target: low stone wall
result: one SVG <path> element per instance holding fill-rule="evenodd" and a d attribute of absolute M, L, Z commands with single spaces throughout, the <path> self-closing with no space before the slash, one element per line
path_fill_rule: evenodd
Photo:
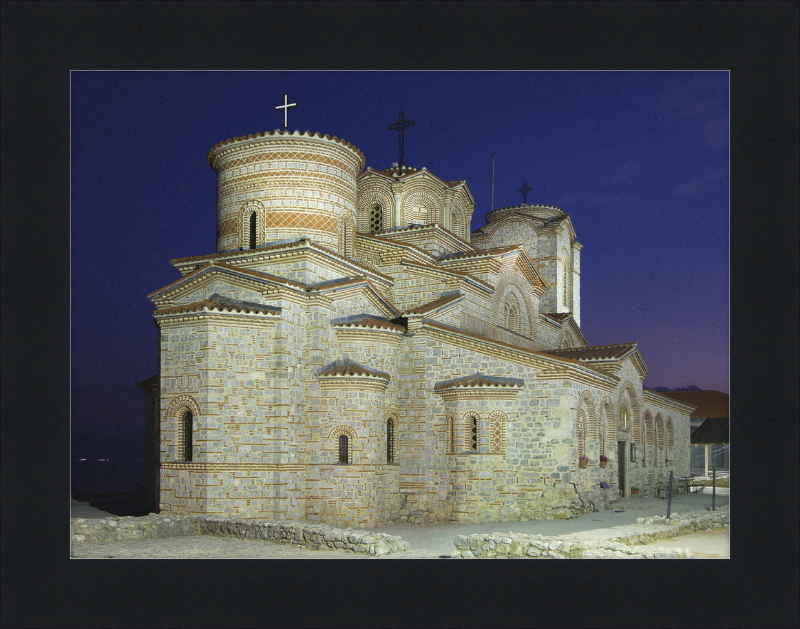
<path fill-rule="evenodd" d="M 386 534 L 335 528 L 330 526 L 291 522 L 280 522 L 248 521 L 216 517 L 152 514 L 142 517 L 109 517 L 98 519 L 75 518 L 71 520 L 71 542 L 80 543 L 117 542 L 199 535 L 209 535 L 298 545 L 313 549 L 328 549 L 380 556 L 408 550 L 410 545 L 399 537 Z"/>
<path fill-rule="evenodd" d="M 600 489 L 592 491 L 578 491 L 575 484 L 566 482 L 555 482 L 551 488 L 539 490 L 526 489 L 524 499 L 518 499 L 518 503 L 521 507 L 519 520 L 538 520 L 571 519 L 593 512 L 606 510 L 613 501 L 618 500 L 618 492 L 613 489 Z"/>
<path fill-rule="evenodd" d="M 650 530 L 632 535 L 615 537 L 611 528 L 608 540 L 596 541 L 580 539 L 581 533 L 559 536 L 545 536 L 508 533 L 476 534 L 469 536 L 457 535 L 454 541 L 456 548 L 450 556 L 454 558 L 586 559 L 621 558 L 692 558 L 691 549 L 673 548 L 637 548 L 635 546 L 694 532 L 701 530 L 729 528 L 729 508 L 723 508 L 715 512 L 693 512 L 686 514 L 673 514 L 671 521 L 661 516 L 637 519 L 637 524 L 664 525 L 663 530 Z"/>

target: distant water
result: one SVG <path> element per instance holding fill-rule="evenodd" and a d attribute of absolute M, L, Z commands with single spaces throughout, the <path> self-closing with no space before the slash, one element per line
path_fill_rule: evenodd
<path fill-rule="evenodd" d="M 126 492 L 134 491 L 145 484 L 144 451 L 144 435 L 121 435 L 73 433 L 71 455 L 71 494 Z"/>

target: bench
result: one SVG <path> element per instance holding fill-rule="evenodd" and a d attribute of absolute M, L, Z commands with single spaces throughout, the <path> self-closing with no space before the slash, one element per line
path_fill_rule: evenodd
<path fill-rule="evenodd" d="M 680 481 L 685 483 L 686 487 L 687 493 L 698 493 L 697 489 L 705 486 L 698 482 L 692 477 L 676 477 L 676 480 Z M 694 492 L 690 491 L 694 488 Z"/>

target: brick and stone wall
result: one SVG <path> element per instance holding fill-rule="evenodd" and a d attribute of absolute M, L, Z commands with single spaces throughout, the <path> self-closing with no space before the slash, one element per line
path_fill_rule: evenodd
<path fill-rule="evenodd" d="M 209 154 L 209 163 L 217 174 L 217 250 L 221 252 L 249 248 L 250 214 L 256 212 L 257 232 L 256 244 L 301 236 L 305 236 L 339 250 L 339 220 L 346 212 L 355 217 L 356 195 L 356 177 L 363 167 L 363 155 L 345 142 L 310 134 L 279 132 L 230 141 L 212 149 Z"/>

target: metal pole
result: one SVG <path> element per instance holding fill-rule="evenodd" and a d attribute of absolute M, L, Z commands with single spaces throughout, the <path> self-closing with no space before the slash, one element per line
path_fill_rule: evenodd
<path fill-rule="evenodd" d="M 495 155 L 493 152 L 492 156 L 493 162 L 493 170 L 492 183 L 491 204 L 491 211 L 493 211 L 493 200 L 494 188 L 495 166 Z"/>
<path fill-rule="evenodd" d="M 716 510 L 715 509 L 715 501 L 716 479 L 716 469 L 715 467 L 712 471 L 712 511 Z"/>
<path fill-rule="evenodd" d="M 674 471 L 670 470 L 669 484 L 668 489 L 668 519 L 670 518 L 671 510 L 671 502 L 673 490 L 673 472 Z"/>

